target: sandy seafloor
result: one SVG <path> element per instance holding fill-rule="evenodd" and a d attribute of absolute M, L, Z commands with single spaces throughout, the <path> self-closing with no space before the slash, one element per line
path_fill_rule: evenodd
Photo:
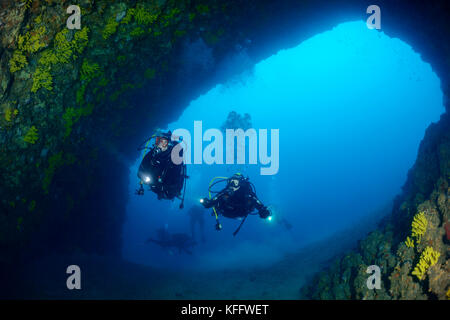
<path fill-rule="evenodd" d="M 336 234 L 329 238 L 302 248 L 270 266 L 247 269 L 231 269 L 208 271 L 190 271 L 162 270 L 125 261 L 96 255 L 80 255 L 47 257 L 19 269 L 18 274 L 26 274 L 18 280 L 15 297 L 37 299 L 268 299 L 304 299 L 301 290 L 316 274 L 331 264 L 335 258 L 356 247 L 359 240 L 368 232 L 376 228 L 375 223 L 380 217 L 369 217 L 350 229 Z M 80 266 L 82 275 L 81 290 L 68 290 L 66 286 L 67 275 L 64 270 L 72 263 Z"/>

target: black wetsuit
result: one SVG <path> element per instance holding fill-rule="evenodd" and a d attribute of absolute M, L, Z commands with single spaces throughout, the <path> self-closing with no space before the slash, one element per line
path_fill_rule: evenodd
<path fill-rule="evenodd" d="M 219 213 L 228 218 L 233 218 L 244 217 L 256 209 L 261 217 L 265 218 L 270 214 L 267 208 L 259 201 L 249 182 L 245 179 L 239 179 L 239 185 L 234 187 L 233 183 L 228 183 L 227 187 L 221 191 L 211 200 L 207 200 L 204 204 L 205 208 L 210 208 L 214 206 Z"/>
<path fill-rule="evenodd" d="M 172 162 L 171 155 L 172 149 L 176 144 L 170 143 L 165 151 L 163 151 L 157 146 L 152 149 L 144 158 L 139 169 L 138 176 L 144 183 L 147 175 L 151 180 L 149 184 L 152 191 L 158 195 L 158 199 L 172 199 L 180 195 L 181 189 L 182 191 L 185 176 L 184 169 L 184 165 L 182 164 L 177 165 Z"/>

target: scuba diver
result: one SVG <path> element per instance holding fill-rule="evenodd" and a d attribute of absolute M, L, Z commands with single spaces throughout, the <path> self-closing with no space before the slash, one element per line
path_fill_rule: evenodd
<path fill-rule="evenodd" d="M 206 208 L 213 208 L 214 214 L 216 218 L 216 229 L 221 231 L 222 227 L 218 219 L 219 214 L 228 218 L 243 219 L 237 230 L 233 233 L 234 237 L 239 231 L 249 214 L 257 214 L 252 212 L 256 209 L 260 217 L 264 219 L 268 218 L 271 214 L 268 208 L 262 204 L 260 200 L 257 198 L 254 186 L 249 180 L 249 178 L 245 178 L 239 172 L 229 178 L 221 177 L 217 177 L 212 180 L 209 187 L 209 198 L 204 198 L 199 201 Z M 214 191 L 210 189 L 219 182 L 226 182 L 226 185 L 224 189 L 220 191 Z M 212 192 L 216 194 L 212 199 L 211 197 Z M 217 179 L 221 180 L 214 182 Z"/>
<path fill-rule="evenodd" d="M 196 225 L 198 225 L 200 236 L 201 242 L 204 243 L 206 242 L 205 238 L 204 227 L 204 208 L 197 204 L 195 204 L 189 209 L 188 214 L 190 219 L 190 223 L 191 235 L 193 239 L 196 239 L 195 232 L 196 234 Z"/>
<path fill-rule="evenodd" d="M 242 115 L 235 111 L 230 111 L 226 119 L 220 128 L 224 136 L 226 136 L 226 131 L 229 129 L 236 130 L 241 129 L 245 131 L 253 127 L 252 122 L 251 115 L 247 113 Z M 247 165 L 243 164 L 238 164 L 238 160 L 237 158 L 239 153 L 245 153 L 245 141 L 240 143 L 239 139 L 234 146 L 234 151 L 233 166 L 226 166 L 227 175 L 232 175 L 235 171 L 245 172 L 247 169 Z"/>
<path fill-rule="evenodd" d="M 291 223 L 284 218 L 280 218 L 279 220 L 279 224 L 281 224 L 285 229 L 289 231 L 289 230 L 293 229 L 291 228 L 293 227 Z"/>
<path fill-rule="evenodd" d="M 172 200 L 176 197 L 182 200 L 180 206 L 182 209 L 184 205 L 184 195 L 186 188 L 186 182 L 187 174 L 186 165 L 183 163 L 177 165 L 172 162 L 171 155 L 173 148 L 180 142 L 173 141 L 171 131 L 164 133 L 157 133 L 147 140 L 144 148 L 140 147 L 139 150 L 144 150 L 143 157 L 137 174 L 140 180 L 140 187 L 136 192 L 137 195 L 144 195 L 144 184 L 149 186 L 150 190 L 157 194 L 158 200 L 165 199 Z M 155 138 L 154 145 L 146 155 L 145 152 L 149 149 L 148 145 L 153 138 Z M 183 196 L 181 198 L 181 192 L 184 186 Z M 183 151 L 181 148 L 180 157 Z"/>
<path fill-rule="evenodd" d="M 192 253 L 191 249 L 197 244 L 194 239 L 187 234 L 183 233 L 178 233 L 170 234 L 167 230 L 163 229 L 159 229 L 157 232 L 157 239 L 150 238 L 146 240 L 146 244 L 150 243 L 154 243 L 162 248 L 167 249 L 176 248 L 180 254 L 184 252 L 191 255 Z"/>

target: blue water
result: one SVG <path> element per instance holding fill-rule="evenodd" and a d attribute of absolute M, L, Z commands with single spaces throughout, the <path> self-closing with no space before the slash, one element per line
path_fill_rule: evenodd
<path fill-rule="evenodd" d="M 184 128 L 193 131 L 193 121 L 203 120 L 203 132 L 209 128 L 220 128 L 230 111 L 251 114 L 253 128 L 279 129 L 280 137 L 279 172 L 272 176 L 260 176 L 260 165 L 235 166 L 227 165 L 189 165 L 185 210 L 178 209 L 179 201 L 158 201 L 155 194 L 147 192 L 143 198 L 134 195 L 138 180 L 136 174 L 140 157 L 130 169 L 130 198 L 124 233 L 123 255 L 126 259 L 140 263 L 163 267 L 206 269 L 267 265 L 281 258 L 284 253 L 329 236 L 335 232 L 350 227 L 365 217 L 389 204 L 405 181 L 408 169 L 413 165 L 421 139 L 430 123 L 436 122 L 444 111 L 440 81 L 429 65 L 407 44 L 398 39 L 389 38 L 382 32 L 368 29 L 363 21 L 342 23 L 332 30 L 317 35 L 291 49 L 284 50 L 256 64 L 254 68 L 225 84 L 211 84 L 211 90 L 190 103 L 176 122 L 168 124 L 167 129 Z M 249 217 L 237 237 L 231 236 L 240 221 L 221 219 L 225 229 L 217 233 L 214 228 L 215 222 L 209 211 L 205 210 L 205 230 L 207 242 L 196 247 L 192 256 L 179 254 L 143 243 L 156 229 L 166 225 L 170 232 L 190 232 L 187 210 L 202 197 L 207 196 L 208 183 L 215 176 L 230 175 L 237 170 L 244 171 L 255 185 L 259 198 L 267 205 L 271 205 L 275 213 L 273 221 L 265 221 L 256 216 Z M 289 232 L 279 222 L 282 216 L 294 226 Z"/>

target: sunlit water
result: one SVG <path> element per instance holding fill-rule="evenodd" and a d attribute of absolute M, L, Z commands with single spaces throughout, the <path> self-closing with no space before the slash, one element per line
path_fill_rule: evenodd
<path fill-rule="evenodd" d="M 227 165 L 189 165 L 185 210 L 178 209 L 179 201 L 158 201 L 155 194 L 148 191 L 144 197 L 134 196 L 138 181 L 136 174 L 140 158 L 130 170 L 130 198 L 124 233 L 123 253 L 125 258 L 138 263 L 179 268 L 226 268 L 267 265 L 282 257 L 284 253 L 326 237 L 359 221 L 364 217 L 388 204 L 399 191 L 416 157 L 419 144 L 429 124 L 438 120 L 444 110 L 439 78 L 410 46 L 399 40 L 390 38 L 381 32 L 367 29 L 365 23 L 360 21 L 341 24 L 332 30 L 315 36 L 293 48 L 281 51 L 254 66 L 253 70 L 226 84 L 212 87 L 210 91 L 189 104 L 176 122 L 168 125 L 168 129 L 184 128 L 193 131 L 193 120 L 203 120 L 203 131 L 209 128 L 220 128 L 230 111 L 251 114 L 253 128 L 280 129 L 280 165 L 278 175 L 261 177 L 258 165 L 234 167 Z M 214 230 L 215 220 L 205 209 L 205 227 L 207 242 L 196 247 L 192 256 L 182 255 L 143 242 L 159 228 L 167 225 L 169 232 L 190 232 L 187 210 L 202 197 L 207 196 L 208 183 L 215 176 L 230 175 L 237 170 L 244 171 L 255 185 L 259 198 L 276 211 L 272 222 L 264 221 L 256 216 L 249 217 L 237 237 L 231 236 L 240 221 L 222 219 L 224 228 L 220 233 Z M 282 216 L 294 226 L 289 232 L 279 222 Z"/>

